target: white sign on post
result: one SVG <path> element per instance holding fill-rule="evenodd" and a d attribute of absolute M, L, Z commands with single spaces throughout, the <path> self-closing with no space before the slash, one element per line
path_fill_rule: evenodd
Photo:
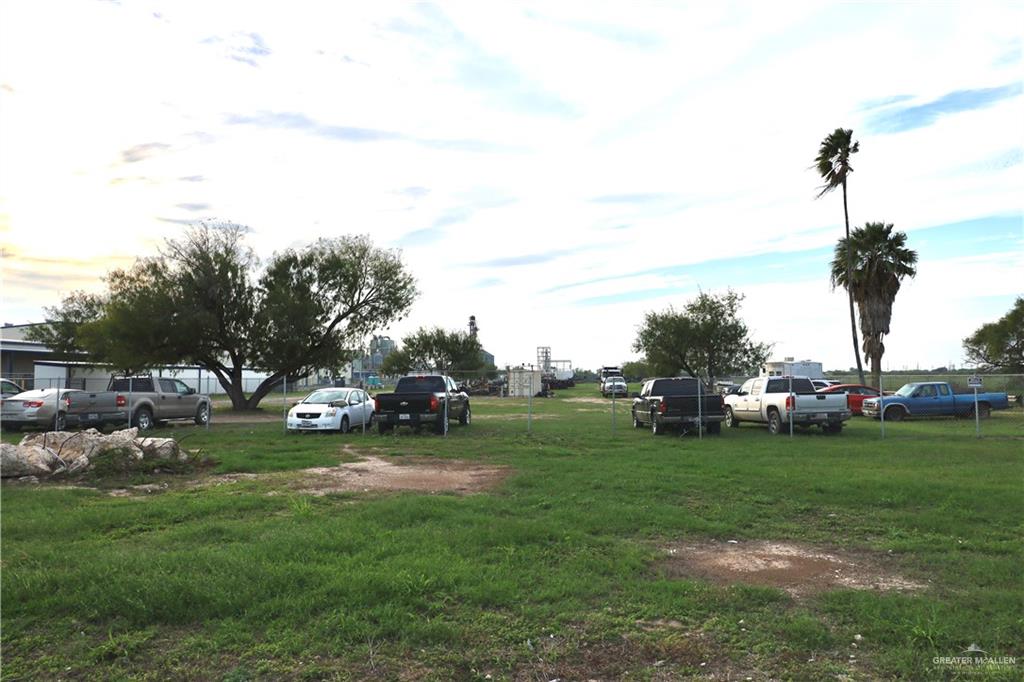
<path fill-rule="evenodd" d="M 982 377 L 978 375 L 971 375 L 968 379 L 968 388 L 981 388 L 983 384 L 982 381 Z"/>

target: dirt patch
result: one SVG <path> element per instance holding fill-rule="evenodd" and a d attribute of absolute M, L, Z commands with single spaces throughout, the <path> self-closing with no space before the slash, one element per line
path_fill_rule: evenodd
<path fill-rule="evenodd" d="M 565 399 L 565 402 L 574 403 L 583 403 L 593 404 L 610 405 L 611 403 L 611 398 L 596 397 L 576 397 L 574 398 L 569 398 Z"/>
<path fill-rule="evenodd" d="M 885 565 L 885 558 L 820 549 L 793 543 L 750 541 L 752 542 L 683 544 L 664 547 L 667 556 L 662 563 L 669 577 L 698 577 L 725 584 L 742 583 L 780 588 L 796 597 L 836 588 L 894 591 L 922 590 L 925 586 L 902 577 Z"/>
<path fill-rule="evenodd" d="M 293 485 L 297 492 L 319 496 L 339 492 L 388 491 L 452 492 L 466 494 L 484 491 L 498 485 L 510 472 L 510 468 L 501 466 L 487 466 L 459 460 L 441 460 L 418 458 L 384 459 L 374 456 L 369 456 L 359 462 L 345 463 L 335 467 L 323 467 L 307 469 L 298 472 L 300 477 Z"/>

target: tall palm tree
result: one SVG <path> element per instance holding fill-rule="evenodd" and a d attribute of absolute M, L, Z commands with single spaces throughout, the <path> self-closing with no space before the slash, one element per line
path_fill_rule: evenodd
<path fill-rule="evenodd" d="M 914 277 L 916 273 L 917 252 L 906 248 L 906 233 L 893 231 L 893 224 L 877 223 L 865 223 L 863 228 L 855 228 L 851 236 L 838 241 L 831 265 L 831 282 L 833 287 L 844 286 L 857 302 L 863 339 L 864 358 L 870 362 L 873 385 L 881 389 L 881 360 L 885 350 L 883 336 L 889 333 L 893 302 L 905 277 Z"/>
<path fill-rule="evenodd" d="M 826 183 L 821 187 L 817 199 L 838 187 L 842 187 L 845 224 L 845 238 L 850 239 L 850 230 L 847 200 L 847 177 L 853 170 L 850 161 L 851 155 L 859 151 L 859 143 L 852 140 L 853 130 L 838 128 L 822 141 L 815 162 L 817 170 Z M 852 341 L 860 383 L 864 385 L 864 373 L 860 357 L 854 309 L 854 296 L 848 288 L 848 296 Z M 847 263 L 847 269 L 852 269 L 851 265 Z"/>

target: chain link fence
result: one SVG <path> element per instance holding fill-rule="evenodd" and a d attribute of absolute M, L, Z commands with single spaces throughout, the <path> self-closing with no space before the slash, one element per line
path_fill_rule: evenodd
<path fill-rule="evenodd" d="M 109 374 L 97 372 L 67 377 L 9 377 L 27 390 L 57 389 L 43 397 L 44 402 L 52 399 L 51 413 L 56 426 L 64 388 L 100 394 L 116 389 L 122 397 L 125 422 L 159 385 L 164 401 L 181 401 L 182 412 L 194 409 L 193 401 L 200 395 L 210 396 L 213 412 L 205 425 L 251 421 L 278 421 L 286 429 L 288 411 L 314 390 L 331 387 L 359 388 L 371 405 L 375 394 L 391 392 L 398 377 L 376 376 L 356 380 L 317 376 L 276 382 L 260 401 L 256 411 L 239 410 L 215 376 L 205 371 L 193 369 L 183 372 L 161 373 L 120 381 L 115 387 Z M 529 366 L 490 371 L 448 371 L 460 390 L 470 395 L 474 420 L 504 422 L 515 431 L 533 434 L 540 423 L 556 418 L 548 401 L 568 401 L 568 412 L 562 408 L 562 420 L 574 413 L 600 413 L 610 434 L 632 428 L 632 395 L 640 390 L 641 382 L 632 382 L 626 395 L 602 395 L 599 382 L 558 381 Z M 849 403 L 854 412 L 851 423 L 871 424 L 880 438 L 912 436 L 922 431 L 897 422 L 925 423 L 936 419 L 958 420 L 957 435 L 983 436 L 986 432 L 997 432 L 989 425 L 1006 423 L 1006 416 L 1024 416 L 1024 374 L 980 374 L 978 409 L 975 405 L 971 375 L 963 373 L 893 372 L 881 376 L 881 390 L 887 397 L 912 391 L 903 387 L 915 384 L 949 385 L 948 396 L 937 389 L 932 412 L 921 406 L 920 397 L 903 415 L 889 409 L 874 417 L 857 415 L 860 402 L 878 395 L 869 388 L 850 388 Z M 246 400 L 264 382 L 264 377 L 250 376 L 241 381 Z M 825 378 L 841 384 L 859 385 L 856 374 L 831 373 Z M 992 402 L 991 393 L 1007 394 L 1008 410 Z M 352 429 L 364 432 L 372 430 L 373 422 L 363 421 Z M 1017 435 L 1024 435 L 1024 419 L 1014 420 Z M 715 392 L 725 392 L 728 381 L 716 382 Z"/>

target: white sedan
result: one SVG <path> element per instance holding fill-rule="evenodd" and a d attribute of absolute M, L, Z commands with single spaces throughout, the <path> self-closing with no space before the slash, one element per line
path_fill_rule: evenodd
<path fill-rule="evenodd" d="M 287 414 L 287 428 L 289 432 L 330 430 L 345 433 L 353 428 L 370 427 L 374 419 L 374 400 L 364 391 L 357 388 L 324 388 L 315 391 L 293 406 Z"/>

